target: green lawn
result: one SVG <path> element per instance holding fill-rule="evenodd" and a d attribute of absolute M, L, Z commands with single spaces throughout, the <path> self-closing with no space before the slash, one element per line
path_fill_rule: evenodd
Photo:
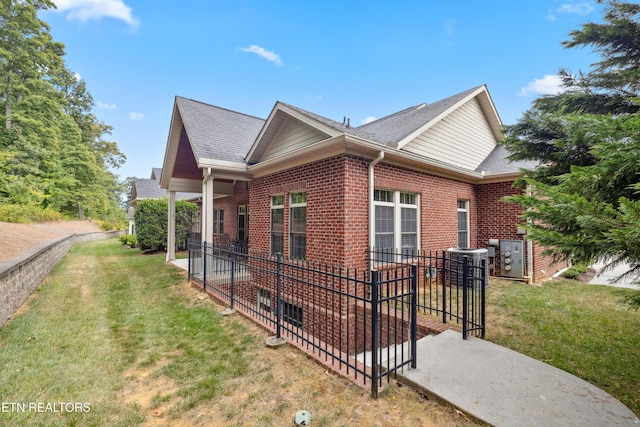
<path fill-rule="evenodd" d="M 406 424 L 463 426 L 475 424 L 456 411 L 431 402 L 408 388 L 391 383 L 376 401 L 370 398 L 369 392 L 330 372 L 292 347 L 266 348 L 265 341 L 270 334 L 238 315 L 225 317 L 219 314 L 223 308 L 186 284 L 186 272 L 164 263 L 165 254 L 144 255 L 138 250 L 127 249 L 113 239 L 76 245 L 54 270 L 15 317 L 0 332 L 0 426 L 106 426 L 157 425 L 176 426 L 204 425 L 271 426 L 291 425 L 295 413 L 302 408 L 311 411 L 315 426 L 370 425 L 393 426 Z"/>
<path fill-rule="evenodd" d="M 576 281 L 563 280 L 538 286 L 502 281 L 493 282 L 488 290 L 487 339 L 569 372 L 601 388 L 620 400 L 637 414 L 640 414 L 640 311 L 632 311 L 620 303 L 622 290 L 610 287 L 580 284 Z"/>
<path fill-rule="evenodd" d="M 474 425 L 460 413 L 428 400 L 408 388 L 392 383 L 373 401 L 367 391 L 334 374 L 291 347 L 265 348 L 267 333 L 239 315 L 224 317 L 219 314 L 223 308 L 186 284 L 185 272 L 164 263 L 165 254 L 144 255 L 138 250 L 125 249 L 114 239 L 75 246 L 14 318 L 0 330 L 0 425 L 23 426 L 238 425 L 276 426 L 289 425 L 298 409 L 311 410 L 315 426 L 370 425 L 392 426 L 401 425 Z M 576 374 L 613 395 L 640 414 L 640 314 L 620 305 L 616 289 L 566 281 L 537 286 L 495 280 L 488 289 L 487 339 Z M 18 405 L 40 405 L 22 412 Z"/>

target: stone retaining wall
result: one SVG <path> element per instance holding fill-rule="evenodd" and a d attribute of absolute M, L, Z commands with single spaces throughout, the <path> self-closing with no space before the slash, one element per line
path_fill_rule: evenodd
<path fill-rule="evenodd" d="M 66 255 L 71 247 L 75 244 L 90 241 L 107 239 L 123 235 L 126 231 L 111 231 L 109 232 L 98 232 L 82 234 L 72 234 L 38 246 L 12 259 L 0 262 L 0 327 L 4 326 L 7 321 L 39 285 L 60 260 Z"/>

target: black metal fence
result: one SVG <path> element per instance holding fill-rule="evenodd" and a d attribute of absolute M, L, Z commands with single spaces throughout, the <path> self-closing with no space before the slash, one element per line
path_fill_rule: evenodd
<path fill-rule="evenodd" d="M 370 251 L 369 261 L 373 267 L 381 271 L 397 268 L 398 265 L 415 265 L 417 273 L 417 311 L 435 316 L 444 324 L 454 323 L 462 328 L 462 338 L 466 340 L 469 334 L 479 337 L 485 338 L 486 288 L 488 281 L 488 274 L 486 259 L 476 258 L 464 254 L 445 251 L 438 252 L 406 250 L 402 251 L 375 248 Z"/>
<path fill-rule="evenodd" d="M 189 277 L 200 282 L 204 290 L 275 333 L 277 338 L 283 338 L 312 355 L 318 360 L 343 373 L 355 381 L 371 387 L 371 395 L 376 397 L 380 386 L 394 374 L 405 367 L 416 366 L 417 265 L 399 264 L 382 270 L 362 271 L 316 262 L 296 262 L 284 261 L 281 255 L 273 256 L 253 253 L 245 247 L 239 250 L 234 246 L 227 247 L 193 241 L 189 241 Z"/>

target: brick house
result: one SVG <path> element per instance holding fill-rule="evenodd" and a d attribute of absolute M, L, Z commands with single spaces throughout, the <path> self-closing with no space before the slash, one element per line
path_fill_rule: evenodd
<path fill-rule="evenodd" d="M 506 151 L 496 143 L 503 137 L 501 121 L 486 86 L 482 85 L 431 104 L 420 104 L 360 126 L 352 127 L 348 118 L 338 122 L 278 101 L 265 120 L 181 97 L 175 99 L 160 184 L 169 194 L 168 260 L 175 258 L 172 215 L 176 192 L 202 192 L 202 240 L 211 241 L 221 230 L 232 239 L 248 239 L 251 249 L 264 253 L 282 252 L 287 259 L 320 260 L 349 267 L 367 268 L 366 251 L 372 247 L 405 250 L 423 249 L 441 251 L 452 247 L 469 248 L 490 248 L 492 275 L 510 275 L 505 267 L 503 242 L 513 243 L 522 256 L 521 278 L 534 282 L 549 276 L 558 268 L 540 255 L 541 249 L 526 239 L 518 225 L 520 208 L 500 201 L 503 196 L 514 194 L 513 182 L 520 174 L 520 168 L 536 165 L 506 161 Z"/>

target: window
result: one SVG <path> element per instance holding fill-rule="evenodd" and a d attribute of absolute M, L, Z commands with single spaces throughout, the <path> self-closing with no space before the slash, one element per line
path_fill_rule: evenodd
<path fill-rule="evenodd" d="M 418 249 L 418 195 L 396 191 L 375 189 L 374 193 L 375 225 L 375 239 L 374 246 L 380 253 L 376 260 L 390 260 L 390 253 L 395 252 L 399 249 L 404 254 L 411 254 Z M 384 257 L 384 253 L 389 254 Z"/>
<path fill-rule="evenodd" d="M 248 225 L 248 209 L 246 205 L 241 205 L 243 206 L 238 206 L 238 233 L 237 237 L 239 241 L 244 241 L 248 239 L 247 227 Z"/>
<path fill-rule="evenodd" d="M 266 290 L 259 288 L 257 290 L 257 304 L 259 308 L 259 309 L 271 312 L 271 301 L 270 292 Z"/>
<path fill-rule="evenodd" d="M 301 307 L 292 304 L 284 301 L 282 303 L 282 316 L 283 320 L 287 322 L 296 327 L 302 327 L 303 323 L 303 311 Z"/>
<path fill-rule="evenodd" d="M 224 210 L 222 209 L 214 209 L 213 212 L 213 234 L 224 234 Z"/>
<path fill-rule="evenodd" d="M 470 244 L 469 239 L 469 204 L 468 200 L 458 200 L 457 204 L 458 228 L 458 248 L 469 248 Z"/>
<path fill-rule="evenodd" d="M 282 195 L 271 196 L 271 254 L 274 255 L 279 253 L 283 253 L 284 234 L 284 196 Z"/>
<path fill-rule="evenodd" d="M 292 193 L 290 203 L 290 258 L 304 260 L 306 257 L 306 192 L 299 192 L 297 193 Z"/>

